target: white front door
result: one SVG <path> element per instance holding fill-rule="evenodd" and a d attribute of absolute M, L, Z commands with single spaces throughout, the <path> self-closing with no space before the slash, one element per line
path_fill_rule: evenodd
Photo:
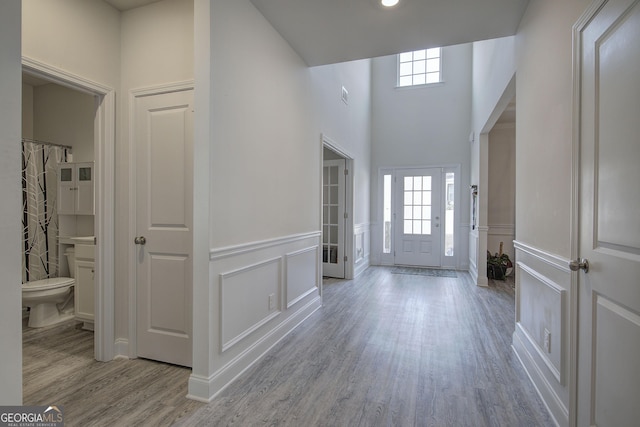
<path fill-rule="evenodd" d="M 442 172 L 440 168 L 425 168 L 423 169 L 408 169 L 398 170 L 396 175 L 395 232 L 395 264 L 426 267 L 441 267 L 441 261 L 441 182 Z"/>
<path fill-rule="evenodd" d="M 345 229 L 345 159 L 338 159 L 336 160 L 325 160 L 323 163 L 323 228 L 322 233 L 323 247 L 322 254 L 323 268 L 322 272 L 323 276 L 339 278 L 345 278 L 345 267 L 344 254 L 345 243 L 344 239 Z"/>
<path fill-rule="evenodd" d="M 577 356 L 578 372 L 577 385 L 578 407 L 577 426 L 637 426 L 640 419 L 640 169 L 640 31 L 640 2 L 636 0 L 610 0 L 603 3 L 579 32 L 582 48 L 580 54 L 580 96 L 579 255 L 589 262 L 588 272 L 583 269 L 578 272 L 578 349 Z"/>
<path fill-rule="evenodd" d="M 136 97 L 135 109 L 136 179 L 136 239 L 132 244 L 136 243 L 137 281 L 137 336 L 137 356 L 185 366 L 192 366 L 192 189 L 193 89 L 174 92 Z"/>

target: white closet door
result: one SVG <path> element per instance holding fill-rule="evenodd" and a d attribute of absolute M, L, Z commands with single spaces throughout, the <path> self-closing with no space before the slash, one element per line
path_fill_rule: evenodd
<path fill-rule="evenodd" d="M 192 187 L 193 156 L 192 151 L 193 127 L 193 90 L 136 97 L 135 127 L 136 159 L 136 240 L 130 244 L 136 244 L 137 284 L 137 337 L 136 344 L 138 356 L 185 366 L 192 366 L 192 213 L 193 206 Z"/>

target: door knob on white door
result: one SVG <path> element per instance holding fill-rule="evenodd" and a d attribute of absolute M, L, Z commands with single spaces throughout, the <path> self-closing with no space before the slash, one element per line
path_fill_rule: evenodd
<path fill-rule="evenodd" d="M 569 267 L 571 271 L 578 271 L 582 269 L 586 273 L 588 273 L 589 269 L 589 261 L 586 259 L 577 259 L 569 262 Z"/>
<path fill-rule="evenodd" d="M 137 245 L 145 245 L 146 243 L 146 238 L 143 236 L 139 236 L 141 237 L 135 237 L 134 239 L 134 243 Z"/>

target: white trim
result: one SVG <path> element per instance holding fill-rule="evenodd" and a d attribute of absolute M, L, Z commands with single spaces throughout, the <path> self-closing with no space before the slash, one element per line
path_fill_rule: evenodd
<path fill-rule="evenodd" d="M 307 239 L 321 237 L 321 231 L 315 231 L 313 232 L 296 234 L 292 235 L 258 241 L 245 243 L 237 245 L 211 249 L 209 257 L 211 261 L 217 261 L 229 257 L 236 256 L 263 249 L 271 247 L 285 244 Z"/>
<path fill-rule="evenodd" d="M 571 271 L 568 266 L 570 261 L 569 260 L 554 254 L 538 249 L 521 242 L 517 240 L 514 240 L 514 246 L 516 250 L 519 250 L 529 254 L 550 265 L 562 271 L 562 272 L 571 273 Z"/>
<path fill-rule="evenodd" d="M 244 330 L 234 337 L 229 338 L 227 341 L 224 341 L 224 322 L 226 310 L 224 305 L 225 297 L 225 280 L 260 268 L 276 264 L 278 268 L 278 287 L 281 291 L 282 284 L 283 262 L 283 256 L 278 256 L 263 261 L 225 272 L 219 274 L 220 303 L 219 310 L 219 332 L 221 353 L 226 352 L 236 344 L 274 318 L 278 317 L 282 313 L 281 309 L 277 309 Z"/>
<path fill-rule="evenodd" d="M 515 225 L 511 224 L 490 224 L 488 227 L 488 234 L 496 236 L 513 236 L 515 233 Z"/>
<path fill-rule="evenodd" d="M 563 403 L 561 399 L 551 386 L 542 372 L 533 359 L 530 353 L 526 352 L 526 344 L 522 341 L 520 336 L 516 331 L 513 335 L 513 341 L 512 348 L 521 365 L 524 369 L 531 383 L 536 390 L 556 426 L 560 426 L 560 422 L 557 418 L 557 414 L 562 415 L 565 420 L 568 418 L 568 412 L 566 407 Z M 542 384 L 542 388 L 537 385 Z"/>
<path fill-rule="evenodd" d="M 113 360 L 115 347 L 115 332 L 114 328 L 115 316 L 115 266 L 114 262 L 115 220 L 113 212 L 115 183 L 115 117 L 116 111 L 115 90 L 112 88 L 28 57 L 22 56 L 22 69 L 27 73 L 53 82 L 71 89 L 98 97 L 99 101 L 94 122 L 94 143 L 96 172 L 95 193 L 96 206 L 95 217 L 96 250 L 95 299 L 95 320 L 94 353 L 96 360 L 101 361 Z"/>
<path fill-rule="evenodd" d="M 284 321 L 264 336 L 208 377 L 203 376 L 192 373 L 189 379 L 189 389 L 187 398 L 206 403 L 210 402 L 237 378 L 262 359 L 265 354 L 317 310 L 321 307 L 321 297 L 319 296 L 310 301 L 294 315 Z M 250 361 L 245 366 L 244 361 Z"/>
<path fill-rule="evenodd" d="M 136 175 L 135 173 L 136 157 L 135 133 L 136 115 L 135 103 L 137 98 L 187 90 L 194 90 L 195 84 L 193 80 L 171 83 L 129 90 L 129 119 L 128 136 L 129 140 L 128 149 L 129 164 L 128 175 L 129 211 L 127 241 L 132 243 L 136 235 L 137 209 L 136 201 L 137 197 Z M 137 250 L 135 245 L 127 245 L 130 264 L 128 272 L 128 313 L 129 317 L 128 328 L 128 342 L 127 353 L 117 353 L 126 354 L 131 358 L 137 358 L 137 271 L 136 264 Z"/>
<path fill-rule="evenodd" d="M 580 200 L 579 196 L 580 184 L 580 131 L 582 71 L 582 32 L 607 0 L 595 0 L 587 8 L 572 27 L 572 68 L 573 72 L 572 103 L 572 130 L 571 153 L 571 189 L 570 212 L 570 259 L 579 259 L 579 242 L 580 234 L 579 213 Z M 578 337 L 579 332 L 578 323 L 579 302 L 578 297 L 578 273 L 573 273 L 570 278 L 569 320 L 570 324 L 569 353 L 569 404 L 568 425 L 574 427 L 578 424 Z"/>
<path fill-rule="evenodd" d="M 560 344 L 560 368 L 555 366 L 549 357 L 537 343 L 526 329 L 520 324 L 520 309 L 516 313 L 516 326 L 524 335 L 540 358 L 561 386 L 566 386 L 564 371 L 566 366 L 565 359 L 565 335 L 566 305 L 565 303 L 567 291 L 547 277 L 541 274 L 528 265 L 522 262 L 517 262 L 516 265 L 522 270 L 544 285 L 549 288 L 557 294 L 560 301 L 561 312 L 559 313 L 560 319 L 560 329 L 561 333 Z M 518 300 L 518 305 L 521 303 Z"/>
<path fill-rule="evenodd" d="M 381 221 L 371 224 L 371 233 L 378 233 L 374 241 L 380 240 L 380 245 L 374 248 L 373 260 L 379 260 L 378 265 L 395 265 L 394 253 L 395 247 L 394 231 L 391 232 L 391 253 L 387 254 L 382 252 L 384 243 L 380 237 L 383 233 L 384 175 L 392 175 L 392 193 L 397 173 L 414 169 L 426 169 L 435 168 L 441 170 L 441 179 L 442 183 L 441 194 L 442 218 L 446 217 L 446 173 L 455 173 L 454 186 L 454 257 L 444 257 L 445 227 L 440 227 L 441 237 L 441 256 L 440 267 L 458 269 L 463 262 L 460 249 L 465 226 L 459 221 L 462 215 L 461 208 L 462 180 L 461 166 L 458 162 L 445 164 L 406 166 L 383 166 L 378 168 L 378 203 L 374 208 Z M 394 203 L 394 198 L 392 194 L 392 210 Z M 444 262 L 447 260 L 452 261 L 451 263 Z"/>

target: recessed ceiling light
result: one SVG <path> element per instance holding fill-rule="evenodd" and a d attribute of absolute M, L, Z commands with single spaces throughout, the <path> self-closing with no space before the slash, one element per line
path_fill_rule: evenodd
<path fill-rule="evenodd" d="M 398 4 L 399 2 L 399 0 L 381 0 L 381 4 L 386 7 L 392 7 Z"/>

